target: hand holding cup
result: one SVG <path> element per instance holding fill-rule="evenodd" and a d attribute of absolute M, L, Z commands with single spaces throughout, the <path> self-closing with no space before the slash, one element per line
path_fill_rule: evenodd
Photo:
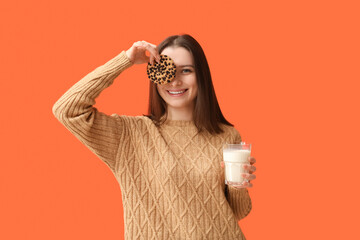
<path fill-rule="evenodd" d="M 225 183 L 234 187 L 239 188 L 249 188 L 253 186 L 250 181 L 255 179 L 256 177 L 254 173 L 256 171 L 256 167 L 252 165 L 256 162 L 256 158 L 250 156 L 251 150 L 251 144 L 245 143 L 243 142 L 239 144 L 225 144 L 223 148 L 223 152 L 224 160 L 221 164 L 225 171 Z"/>

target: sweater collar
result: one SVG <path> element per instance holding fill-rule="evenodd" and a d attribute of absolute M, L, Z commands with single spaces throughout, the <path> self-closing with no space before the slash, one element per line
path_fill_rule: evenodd
<path fill-rule="evenodd" d="M 165 125 L 172 126 L 187 127 L 194 126 L 195 128 L 195 125 L 193 121 L 191 120 L 171 120 L 167 119 L 163 124 Z"/>

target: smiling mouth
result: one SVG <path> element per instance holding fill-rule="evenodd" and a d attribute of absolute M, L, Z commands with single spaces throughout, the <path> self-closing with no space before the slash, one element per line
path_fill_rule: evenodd
<path fill-rule="evenodd" d="M 173 96 L 179 96 L 185 93 L 188 89 L 183 89 L 185 90 L 181 90 L 175 91 L 167 90 L 168 93 Z"/>

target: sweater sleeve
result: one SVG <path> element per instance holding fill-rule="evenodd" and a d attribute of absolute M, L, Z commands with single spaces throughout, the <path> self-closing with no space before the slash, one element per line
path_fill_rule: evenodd
<path fill-rule="evenodd" d="M 240 220 L 245 217 L 249 214 L 252 208 L 252 203 L 247 189 L 243 188 L 239 189 L 231 186 L 226 187 L 227 194 L 226 195 L 230 206 L 232 209 L 237 219 Z"/>
<path fill-rule="evenodd" d="M 125 126 L 122 118 L 114 114 L 110 116 L 100 112 L 94 107 L 95 99 L 103 90 L 111 85 L 116 77 L 124 70 L 132 65 L 125 52 L 125 50 L 107 62 L 103 65 L 98 67 L 84 77 L 69 89 L 54 105 L 52 109 L 53 113 L 58 120 L 74 135 L 87 147 L 109 166 L 112 171 L 114 171 L 116 162 L 115 162 L 118 146 L 126 131 L 124 131 Z"/>
<path fill-rule="evenodd" d="M 230 206 L 238 220 L 239 220 L 247 216 L 250 212 L 252 208 L 252 203 L 248 190 L 245 188 L 236 188 L 231 186 L 227 186 L 225 192 L 226 190 L 226 196 Z M 241 141 L 241 137 L 239 133 L 235 128 L 234 130 L 235 134 L 235 138 L 234 143 L 240 143 Z"/>

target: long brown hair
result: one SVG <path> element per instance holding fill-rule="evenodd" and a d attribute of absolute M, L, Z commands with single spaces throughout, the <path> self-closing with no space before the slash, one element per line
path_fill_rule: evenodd
<path fill-rule="evenodd" d="M 188 50 L 192 55 L 194 60 L 198 91 L 194 106 L 193 119 L 195 125 L 200 132 L 205 129 L 211 134 L 224 132 L 219 125 L 222 123 L 230 126 L 234 126 L 226 120 L 221 111 L 216 97 L 209 68 L 208 63 L 203 50 L 199 43 L 191 36 L 187 34 L 181 35 L 174 35 L 167 38 L 160 43 L 157 47 L 159 54 L 167 47 L 182 47 Z M 158 125 L 162 124 L 167 119 L 167 107 L 166 102 L 162 99 L 157 90 L 156 84 L 150 81 L 150 86 L 148 116 Z"/>

